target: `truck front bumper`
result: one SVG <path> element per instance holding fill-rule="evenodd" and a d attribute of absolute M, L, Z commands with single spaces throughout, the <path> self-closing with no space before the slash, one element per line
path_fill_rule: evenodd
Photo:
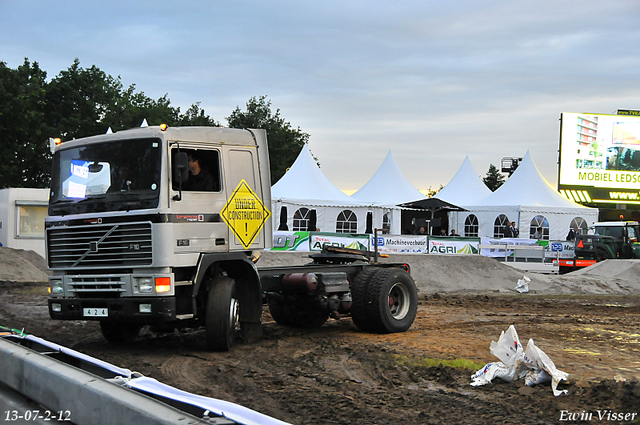
<path fill-rule="evenodd" d="M 55 320 L 100 320 L 117 321 L 150 324 L 159 324 L 176 320 L 176 302 L 175 297 L 137 297 L 133 298 L 102 299 L 98 298 L 48 298 L 48 306 L 50 317 Z M 95 315 L 97 311 L 101 315 Z"/>

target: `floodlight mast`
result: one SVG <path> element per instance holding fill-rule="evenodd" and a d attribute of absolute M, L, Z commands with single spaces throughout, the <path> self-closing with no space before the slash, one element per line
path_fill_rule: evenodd
<path fill-rule="evenodd" d="M 503 157 L 501 163 L 501 172 L 510 174 L 509 175 L 510 178 L 524 158 L 521 157 Z"/>

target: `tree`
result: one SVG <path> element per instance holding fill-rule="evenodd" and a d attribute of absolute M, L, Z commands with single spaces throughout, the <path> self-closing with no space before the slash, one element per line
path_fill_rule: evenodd
<path fill-rule="evenodd" d="M 429 185 L 429 187 L 426 192 L 426 196 L 429 198 L 434 197 L 438 192 L 444 188 L 444 187 L 441 183 L 439 187 L 440 188 L 433 190 Z"/>
<path fill-rule="evenodd" d="M 46 101 L 45 103 L 46 72 L 40 69 L 37 62 L 30 63 L 27 58 L 16 70 L 7 67 L 5 62 L 0 62 L 0 187 L 47 187 L 49 180 L 50 160 L 51 156 L 46 142 L 48 138 L 48 127 L 45 121 Z"/>
<path fill-rule="evenodd" d="M 257 98 L 252 96 L 246 104 L 246 111 L 241 111 L 238 106 L 226 119 L 230 128 L 255 128 L 267 130 L 272 185 L 276 183 L 293 163 L 297 157 L 302 147 L 308 142 L 310 135 L 302 132 L 300 128 L 293 129 L 290 123 L 280 116 L 280 110 L 276 109 L 274 114 L 271 109 L 271 101 L 267 100 L 267 96 L 261 96 Z"/>
<path fill-rule="evenodd" d="M 48 143 L 49 137 L 60 137 L 65 140 L 105 133 L 109 127 L 114 131 L 136 127 L 145 119 L 151 125 L 167 124 L 171 126 L 180 125 L 205 125 L 220 126 L 201 108 L 199 103 L 194 103 L 184 114 L 180 114 L 180 108 L 172 106 L 167 94 L 156 100 L 151 99 L 142 92 L 136 92 L 134 84 L 124 90 L 119 75 L 116 79 L 95 66 L 82 68 L 77 58 L 67 70 L 62 71 L 47 84 L 46 72 L 40 69 L 37 62 L 30 63 L 26 58 L 23 64 L 14 70 L 0 62 L 0 173 L 0 187 L 48 187 L 50 178 L 51 158 Z"/>
<path fill-rule="evenodd" d="M 490 164 L 488 171 L 485 177 L 482 179 L 485 184 L 492 192 L 499 188 L 506 180 L 504 175 L 499 171 L 497 167 L 492 164 Z"/>
<path fill-rule="evenodd" d="M 72 65 L 66 70 L 61 72 L 51 80 L 47 87 L 47 121 L 56 132 L 56 136 L 60 137 L 66 140 L 94 135 L 106 132 L 103 119 L 118 107 L 117 102 L 122 91 L 122 85 L 119 78 L 113 78 L 95 66 L 87 69 L 80 67 L 79 60 L 75 59 Z"/>

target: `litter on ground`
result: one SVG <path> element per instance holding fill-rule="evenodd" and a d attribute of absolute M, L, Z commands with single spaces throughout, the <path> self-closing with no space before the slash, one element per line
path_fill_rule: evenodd
<path fill-rule="evenodd" d="M 490 347 L 490 352 L 501 361 L 487 364 L 471 376 L 471 386 L 481 386 L 491 383 L 494 378 L 499 378 L 506 382 L 510 382 L 519 379 L 524 379 L 525 385 L 530 386 L 550 381 L 554 396 L 568 393 L 568 390 L 557 390 L 558 382 L 567 379 L 568 374 L 557 369 L 549 357 L 539 348 L 535 345 L 533 339 L 529 339 L 526 349 L 523 349 L 514 326 L 512 324 L 507 330 L 502 332 L 498 342 L 492 341 Z"/>

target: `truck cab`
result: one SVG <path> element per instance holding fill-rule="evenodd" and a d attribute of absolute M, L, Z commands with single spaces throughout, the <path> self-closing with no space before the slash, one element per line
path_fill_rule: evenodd
<path fill-rule="evenodd" d="M 153 325 L 159 328 L 196 325 L 212 319 L 213 314 L 206 314 L 207 298 L 215 289 L 232 294 L 226 304 L 244 304 L 244 311 L 233 310 L 235 327 L 244 322 L 244 329 L 259 328 L 262 302 L 259 277 L 248 253 L 271 246 L 271 223 L 267 207 L 270 203 L 270 175 L 265 131 L 207 127 L 177 127 L 155 126 L 128 130 L 69 141 L 55 146 L 46 231 L 47 264 L 51 271 L 49 309 L 51 318 L 65 320 L 99 320 L 105 337 L 112 341 L 121 341 L 136 335 L 142 325 Z M 208 177 L 206 186 L 192 184 L 205 173 Z M 214 339 L 212 348 L 228 343 L 224 338 Z"/>

